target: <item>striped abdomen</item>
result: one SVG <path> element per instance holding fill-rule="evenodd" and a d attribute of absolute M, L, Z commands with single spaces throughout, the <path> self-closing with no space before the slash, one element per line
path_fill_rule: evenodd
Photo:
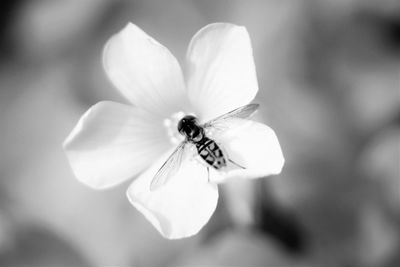
<path fill-rule="evenodd" d="M 226 166 L 226 160 L 221 149 L 216 143 L 216 142 L 206 137 L 205 136 L 202 140 L 196 143 L 196 146 L 198 153 L 203 160 L 212 167 L 218 170 L 219 169 Z"/>

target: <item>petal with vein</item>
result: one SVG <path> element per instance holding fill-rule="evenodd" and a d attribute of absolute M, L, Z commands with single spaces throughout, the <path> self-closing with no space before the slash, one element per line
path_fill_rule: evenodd
<path fill-rule="evenodd" d="M 192 39 L 187 52 L 187 62 L 188 66 L 187 87 L 189 98 L 197 113 L 203 122 L 207 121 L 241 106 L 248 104 L 255 96 L 258 90 L 258 86 L 250 39 L 247 31 L 245 27 L 224 23 L 215 23 L 207 26 L 200 30 Z"/>
<path fill-rule="evenodd" d="M 135 105 L 151 112 L 163 115 L 179 111 L 185 108 L 186 102 L 186 97 L 182 72 L 176 58 L 171 54 L 169 50 L 156 41 L 134 24 L 129 23 L 123 30 L 112 37 L 105 46 L 103 57 L 104 68 L 110 79 L 120 92 L 130 101 Z"/>
<path fill-rule="evenodd" d="M 235 177 L 252 178 L 259 178 L 271 175 L 275 175 L 280 173 L 283 167 L 284 159 L 280 145 L 275 133 L 271 128 L 264 124 L 248 120 L 240 119 L 230 119 L 229 124 L 230 128 L 220 134 L 215 135 L 215 140 L 223 145 L 228 157 L 236 163 L 246 168 L 246 169 L 235 168 L 235 169 L 228 172 L 225 178 Z"/>
<path fill-rule="evenodd" d="M 150 189 L 150 184 L 156 173 L 171 151 L 166 154 L 147 171 L 134 181 L 127 191 L 127 195 L 130 201 L 165 238 L 174 239 L 188 237 L 195 234 L 208 222 L 216 207 L 218 198 L 218 190 L 216 184 L 208 182 L 206 167 L 196 160 L 190 157 L 185 157 L 182 161 L 181 167 L 175 175 L 164 185 L 152 191 Z"/>
<path fill-rule="evenodd" d="M 112 102 L 105 101 L 98 103 L 90 108 L 81 118 L 73 130 L 65 141 L 63 145 L 73 171 L 79 181 L 93 188 L 100 189 L 106 188 L 117 184 L 137 174 L 150 164 L 153 159 L 158 157 L 169 148 L 169 143 L 165 135 L 161 119 L 143 110 L 130 106 Z"/>

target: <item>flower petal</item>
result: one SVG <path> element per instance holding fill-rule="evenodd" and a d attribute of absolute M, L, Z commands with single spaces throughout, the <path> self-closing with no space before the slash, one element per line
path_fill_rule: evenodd
<path fill-rule="evenodd" d="M 63 144 L 65 150 L 73 171 L 77 178 L 82 182 L 93 188 L 100 189 L 115 185 L 137 174 L 150 164 L 153 159 L 158 157 L 169 148 L 169 143 L 163 130 L 161 119 L 143 110 L 129 106 L 112 102 L 100 102 L 90 108 L 81 118 L 73 130 Z"/>
<path fill-rule="evenodd" d="M 280 173 L 284 163 L 284 159 L 279 142 L 274 132 L 271 128 L 264 124 L 248 120 L 240 119 L 231 119 L 226 123 L 229 124 L 229 129 L 219 134 L 215 134 L 213 137 L 217 142 L 221 143 L 230 160 L 246 168 L 244 169 L 236 168 L 228 172 L 225 178 L 235 177 L 254 178 L 264 177 L 270 175 L 275 175 Z"/>
<path fill-rule="evenodd" d="M 207 121 L 241 106 L 248 104 L 255 96 L 258 90 L 258 85 L 250 40 L 246 28 L 231 24 L 221 23 L 215 23 L 207 26 L 200 30 L 192 39 L 188 49 L 187 55 L 188 71 L 187 82 L 189 98 L 197 113 L 203 122 Z"/>
<path fill-rule="evenodd" d="M 181 168 L 169 182 L 156 190 L 150 191 L 150 184 L 156 173 L 169 154 L 166 154 L 147 171 L 134 181 L 127 191 L 127 195 L 130 201 L 153 225 L 165 238 L 174 239 L 188 237 L 197 233 L 208 221 L 216 208 L 218 197 L 218 190 L 216 184 L 208 182 L 207 169 L 200 162 L 193 158 L 185 156 L 182 160 Z"/>
<path fill-rule="evenodd" d="M 130 22 L 122 31 L 112 37 L 105 46 L 103 58 L 104 67 L 110 79 L 123 95 L 135 105 L 151 112 L 163 115 L 172 113 L 183 109 L 186 104 L 186 93 L 184 89 L 184 84 L 182 72 L 176 58 L 171 54 L 169 50 L 160 44 L 135 25 Z"/>

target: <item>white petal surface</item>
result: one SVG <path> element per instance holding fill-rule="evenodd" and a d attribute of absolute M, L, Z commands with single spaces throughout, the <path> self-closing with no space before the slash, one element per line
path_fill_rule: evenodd
<path fill-rule="evenodd" d="M 247 169 L 236 169 L 228 172 L 225 178 L 235 177 L 252 178 L 259 178 L 271 175 L 275 175 L 280 173 L 284 163 L 284 159 L 279 142 L 274 132 L 271 128 L 264 124 L 248 120 L 238 119 L 231 119 L 229 122 L 229 129 L 220 134 L 215 134 L 214 139 L 222 145 L 229 158 Z"/>
<path fill-rule="evenodd" d="M 129 106 L 112 102 L 100 102 L 90 108 L 81 118 L 73 130 L 64 142 L 64 148 L 74 173 L 79 180 L 91 187 L 98 189 L 106 188 L 117 184 L 137 174 L 168 149 L 169 145 L 161 119 L 143 110 Z"/>
<path fill-rule="evenodd" d="M 200 118 L 203 122 L 207 121 L 241 106 L 248 104 L 254 97 L 258 90 L 258 86 L 253 58 L 251 45 L 248 33 L 245 28 L 231 24 L 221 23 L 215 23 L 207 26 L 200 30 L 192 39 L 187 52 L 188 73 L 187 78 L 188 94 L 191 102 Z"/>
<path fill-rule="evenodd" d="M 163 115 L 169 114 L 184 109 L 187 105 L 187 101 L 182 72 L 176 58 L 171 54 L 169 50 L 160 44 L 135 25 L 130 23 L 121 31 L 112 37 L 105 46 L 103 58 L 104 67 L 110 79 L 123 95 L 135 105 L 149 111 Z"/>
<path fill-rule="evenodd" d="M 181 168 L 169 182 L 156 190 L 150 191 L 150 186 L 152 179 L 171 151 L 165 155 L 147 171 L 134 181 L 127 191 L 127 195 L 130 201 L 153 225 L 165 238 L 174 239 L 188 237 L 197 233 L 208 221 L 216 208 L 218 197 L 218 190 L 216 184 L 208 182 L 207 170 L 204 165 L 200 164 L 197 160 L 186 156 L 182 161 Z"/>

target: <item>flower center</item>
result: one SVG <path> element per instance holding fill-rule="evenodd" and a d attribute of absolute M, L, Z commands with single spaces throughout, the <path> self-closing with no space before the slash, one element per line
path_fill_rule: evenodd
<path fill-rule="evenodd" d="M 170 117 L 163 120 L 163 124 L 166 130 L 168 136 L 171 143 L 175 145 L 178 144 L 184 140 L 184 136 L 179 133 L 177 127 L 177 126 L 179 122 L 185 115 L 186 114 L 182 111 L 178 111 L 180 112 L 173 113 Z"/>

